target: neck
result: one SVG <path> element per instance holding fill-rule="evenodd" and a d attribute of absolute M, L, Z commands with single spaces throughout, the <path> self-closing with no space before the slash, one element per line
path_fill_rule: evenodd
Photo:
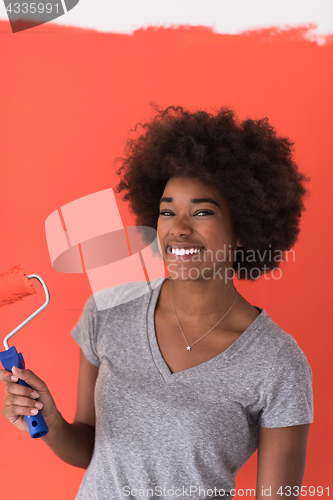
<path fill-rule="evenodd" d="M 225 311 L 233 304 L 237 291 L 231 279 L 226 283 L 220 279 L 200 280 L 170 280 L 169 288 L 172 284 L 171 294 L 173 303 L 177 311 L 183 315 L 189 316 L 193 319 L 197 318 L 202 320 L 205 317 L 214 317 L 219 315 Z"/>

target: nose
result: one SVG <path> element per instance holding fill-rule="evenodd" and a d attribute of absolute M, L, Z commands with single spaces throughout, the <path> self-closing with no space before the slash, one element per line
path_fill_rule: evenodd
<path fill-rule="evenodd" d="M 169 231 L 169 234 L 177 238 L 183 235 L 191 235 L 193 231 L 189 222 L 188 219 L 180 218 L 177 220 L 173 219 L 171 227 Z"/>

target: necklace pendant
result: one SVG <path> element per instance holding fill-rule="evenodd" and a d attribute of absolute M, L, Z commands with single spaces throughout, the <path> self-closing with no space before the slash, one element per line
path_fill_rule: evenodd
<path fill-rule="evenodd" d="M 189 351 L 191 350 L 191 346 L 188 345 L 186 349 Z"/>

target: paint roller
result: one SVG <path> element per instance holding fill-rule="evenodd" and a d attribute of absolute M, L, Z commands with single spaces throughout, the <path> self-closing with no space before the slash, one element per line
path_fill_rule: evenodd
<path fill-rule="evenodd" d="M 5 351 L 0 352 L 0 360 L 5 370 L 11 371 L 13 366 L 24 369 L 25 365 L 22 353 L 18 353 L 15 346 L 9 347 L 8 340 L 29 322 L 39 314 L 42 310 L 46 308 L 50 301 L 49 292 L 45 283 L 39 275 L 33 274 L 26 276 L 22 266 L 19 265 L 0 275 L 0 307 L 17 301 L 28 295 L 35 294 L 35 290 L 30 282 L 31 279 L 37 279 L 43 287 L 46 299 L 43 305 L 40 307 L 5 337 L 4 342 Z M 31 437 L 36 438 L 41 437 L 48 433 L 49 430 L 40 410 L 36 416 L 25 416 Z M 21 379 L 17 383 L 27 387 L 31 387 L 25 382 Z"/>

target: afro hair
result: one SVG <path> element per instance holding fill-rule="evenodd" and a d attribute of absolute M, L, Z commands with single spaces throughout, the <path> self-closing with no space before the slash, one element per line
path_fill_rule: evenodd
<path fill-rule="evenodd" d="M 163 110 L 155 106 L 159 113 L 149 123 L 137 124 L 135 131 L 140 124 L 144 132 L 134 139 L 128 139 L 125 150 L 126 158 L 117 158 L 122 163 L 116 173 L 122 177 L 115 192 L 127 191 L 122 199 L 129 202 L 137 226 L 145 226 L 156 229 L 159 216 L 159 202 L 167 182 L 172 176 L 191 176 L 217 187 L 230 206 L 234 228 L 242 244 L 235 254 L 234 269 L 239 279 L 255 280 L 263 274 L 276 268 L 285 258 L 284 252 L 290 250 L 297 240 L 300 229 L 301 214 L 305 210 L 304 197 L 309 193 L 304 184 L 311 179 L 300 173 L 292 158 L 293 144 L 285 137 L 279 137 L 266 118 L 258 120 L 247 119 L 240 122 L 230 108 L 223 107 L 213 114 L 200 110 L 191 112 L 180 106 L 170 106 Z"/>

